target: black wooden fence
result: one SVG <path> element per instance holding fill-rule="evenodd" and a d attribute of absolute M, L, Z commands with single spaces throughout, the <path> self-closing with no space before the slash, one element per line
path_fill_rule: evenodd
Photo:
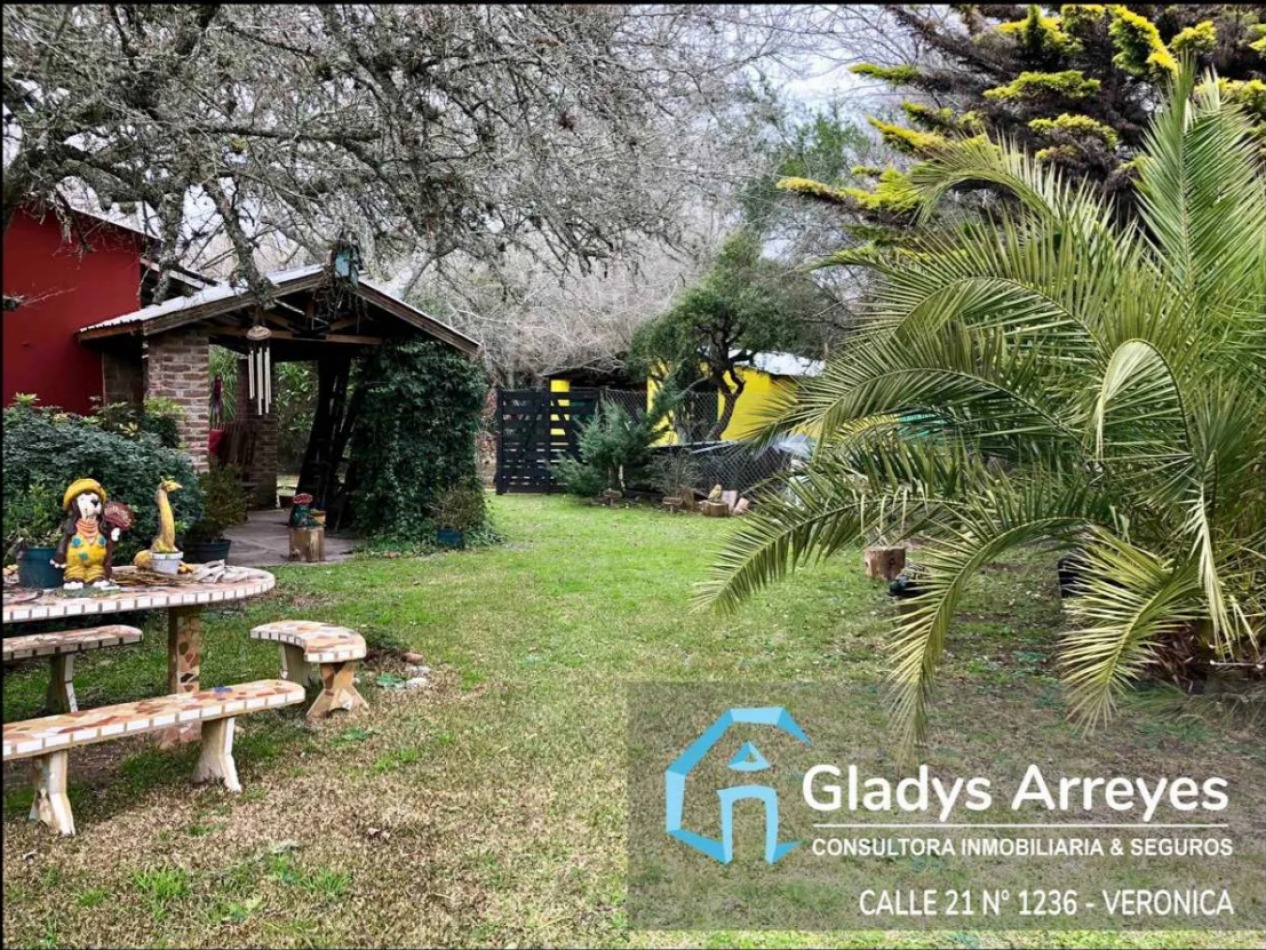
<path fill-rule="evenodd" d="M 500 390 L 497 395 L 497 444 L 495 489 L 498 494 L 513 492 L 549 493 L 553 488 L 550 468 L 565 457 L 579 458 L 578 438 L 581 427 L 590 422 L 602 401 L 621 406 L 635 418 L 646 413 L 646 393 L 602 388 L 553 392 L 541 390 Z M 706 441 L 704 436 L 717 416 L 717 397 L 714 393 L 696 393 L 676 416 L 677 433 L 686 443 L 660 446 L 655 451 L 667 453 L 688 452 L 693 456 L 698 472 L 696 489 L 705 492 L 714 484 L 744 492 L 788 469 L 794 454 L 781 447 L 758 449 L 741 442 Z"/>
<path fill-rule="evenodd" d="M 553 392 L 541 390 L 499 390 L 497 396 L 497 424 L 498 432 L 495 483 L 496 493 L 519 492 L 549 492 L 552 488 L 549 468 L 564 457 L 578 457 L 578 433 L 581 426 L 594 416 L 602 393 L 597 389 L 575 389 L 568 392 Z"/>

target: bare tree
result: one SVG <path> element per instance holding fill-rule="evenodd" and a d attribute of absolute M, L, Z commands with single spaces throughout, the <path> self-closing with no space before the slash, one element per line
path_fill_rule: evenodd
<path fill-rule="evenodd" d="M 381 261 L 404 255 L 416 261 L 415 281 L 452 255 L 484 263 L 516 252 L 555 271 L 585 271 L 647 236 L 673 244 L 681 238 L 680 208 L 689 190 L 709 187 L 708 131 L 730 111 L 749 67 L 774 62 L 793 46 L 795 9 L 751 6 L 599 5 L 104 5 L 7 5 L 3 11 L 4 227 L 23 203 L 62 204 L 68 185 L 86 187 L 101 205 L 134 203 L 168 241 L 164 263 L 224 240 L 232 249 L 236 272 L 265 300 L 269 291 L 253 259 L 258 246 L 280 235 L 318 260 L 336 234 L 356 234 L 369 258 Z"/>

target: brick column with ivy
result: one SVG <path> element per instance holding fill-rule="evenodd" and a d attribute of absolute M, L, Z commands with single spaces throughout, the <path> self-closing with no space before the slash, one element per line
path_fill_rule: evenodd
<path fill-rule="evenodd" d="M 176 403 L 182 410 L 178 423 L 183 448 L 191 458 L 196 471 L 205 471 L 208 466 L 209 399 L 210 395 L 209 364 L 209 339 L 205 330 L 192 328 L 169 331 L 146 339 L 143 348 L 145 398 L 164 398 Z"/>

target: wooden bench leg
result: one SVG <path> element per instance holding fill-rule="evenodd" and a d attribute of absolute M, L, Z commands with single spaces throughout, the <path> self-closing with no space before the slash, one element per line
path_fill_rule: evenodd
<path fill-rule="evenodd" d="M 231 718 L 202 722 L 201 755 L 193 776 L 194 783 L 211 782 L 222 783 L 228 791 L 241 792 L 232 751 L 235 719 Z"/>
<path fill-rule="evenodd" d="M 29 819 L 40 821 L 64 835 L 69 836 L 75 833 L 73 816 L 67 793 L 68 764 L 69 753 L 65 750 L 34 758 L 33 765 L 35 792 Z"/>
<path fill-rule="evenodd" d="M 60 654 L 51 656 L 50 679 L 46 699 L 46 705 L 50 714 L 57 714 L 77 712 L 78 708 L 73 686 L 74 654 Z"/>
<path fill-rule="evenodd" d="M 310 721 L 327 716 L 335 709 L 352 710 L 366 703 L 354 686 L 355 660 L 336 663 L 322 663 L 320 667 L 322 680 L 322 691 L 306 715 Z"/>
<path fill-rule="evenodd" d="M 304 658 L 304 652 L 302 647 L 296 645 L 280 643 L 282 665 L 281 670 L 281 679 L 303 685 L 314 679 L 314 671 L 311 666 Z"/>

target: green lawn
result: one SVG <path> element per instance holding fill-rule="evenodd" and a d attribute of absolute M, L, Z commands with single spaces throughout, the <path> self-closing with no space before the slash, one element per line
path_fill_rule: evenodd
<path fill-rule="evenodd" d="M 635 509 L 594 509 L 563 498 L 520 496 L 496 500 L 493 514 L 507 542 L 497 547 L 418 559 L 360 560 L 324 567 L 280 567 L 277 592 L 238 611 L 210 615 L 204 627 L 204 685 L 277 675 L 276 649 L 246 639 L 251 625 L 284 617 L 320 619 L 355 626 L 374 646 L 418 649 L 436 671 L 432 688 L 406 693 L 374 687 L 378 673 L 403 671 L 390 651 L 372 657 L 362 680 L 370 709 L 313 731 L 304 728 L 300 710 L 242 718 L 237 746 L 242 796 L 187 785 L 195 751 L 161 752 L 149 745 L 114 743 L 72 756 L 72 793 L 79 835 L 59 841 L 24 820 L 31 796 L 20 777 L 6 773 L 4 844 L 5 945 L 597 945 L 802 946 L 1262 945 L 1255 934 L 976 933 L 940 934 L 649 933 L 629 930 L 625 920 L 624 683 L 636 680 L 878 680 L 892 605 L 851 556 L 805 572 L 725 620 L 690 612 L 690 593 L 727 525 L 722 521 Z M 996 570 L 972 593 L 951 645 L 945 673 L 977 685 L 1028 683 L 1060 729 L 1060 701 L 1045 654 L 1060 620 L 1052 563 L 1036 555 Z M 89 655 L 80 661 L 76 687 L 86 707 L 165 691 L 165 633 L 151 624 L 144 647 Z M 38 713 L 46 671 L 35 664 L 5 674 L 5 721 Z M 1209 739 L 1141 720 L 1127 727 L 1130 741 L 1173 749 Z M 1244 755 L 1252 737 L 1228 734 L 1224 744 Z"/>

